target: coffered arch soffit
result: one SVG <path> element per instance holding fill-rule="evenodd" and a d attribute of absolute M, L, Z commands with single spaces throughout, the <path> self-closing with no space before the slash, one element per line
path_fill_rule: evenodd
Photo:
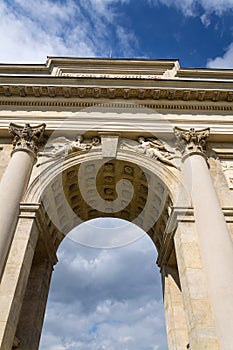
<path fill-rule="evenodd" d="M 44 167 L 30 186 L 24 198 L 25 203 L 42 203 L 46 219 L 46 223 L 55 242 L 55 246 L 59 245 L 60 241 L 76 226 L 88 220 L 100 217 L 113 217 L 127 220 L 136 224 L 151 236 L 158 249 L 160 244 L 156 226 L 159 222 L 164 229 L 173 205 L 187 206 L 188 198 L 179 176 L 179 170 L 165 165 L 158 161 L 139 154 L 124 150 L 119 150 L 115 159 L 102 158 L 102 153 L 98 151 L 83 153 L 74 153 L 49 165 Z"/>

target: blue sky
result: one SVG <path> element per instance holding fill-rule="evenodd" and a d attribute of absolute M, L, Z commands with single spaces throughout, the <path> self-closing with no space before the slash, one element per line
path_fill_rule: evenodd
<path fill-rule="evenodd" d="M 0 13 L 1 17 L 0 30 L 1 47 L 0 56 L 0 62 L 31 62 L 44 63 L 47 56 L 109 57 L 111 55 L 116 58 L 120 57 L 169 58 L 178 58 L 182 67 L 221 67 L 228 68 L 232 67 L 233 49 L 232 36 L 233 0 L 102 0 L 66 0 L 62 1 L 44 0 L 37 2 L 33 0 L 2 0 L 0 4 Z"/>
<path fill-rule="evenodd" d="M 44 330 L 40 346 L 41 350 L 140 350 L 167 350 L 159 271 L 156 265 L 156 251 L 147 235 L 144 235 L 135 242 L 124 247 L 113 249 L 94 249 L 78 245 L 68 238 L 63 241 L 59 250 L 59 262 L 55 268 L 47 310 Z M 132 225 L 132 230 L 136 230 Z"/>
<path fill-rule="evenodd" d="M 62 1 L 48 0 L 0 0 L 0 63 L 45 63 L 48 56 L 107 57 L 120 58 L 179 59 L 181 67 L 233 68 L 233 0 L 66 0 Z M 46 320 L 40 350 L 167 350 L 159 272 L 155 265 L 156 255 L 155 249 L 147 237 L 144 237 L 125 247 L 111 250 L 91 249 L 77 244 L 67 238 L 61 245 L 58 253 L 60 262 L 56 265 L 46 316 Z"/>

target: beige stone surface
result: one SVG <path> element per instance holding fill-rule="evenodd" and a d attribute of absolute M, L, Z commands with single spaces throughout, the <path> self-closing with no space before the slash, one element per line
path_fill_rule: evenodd
<path fill-rule="evenodd" d="M 206 281 L 206 276 L 200 257 L 200 250 L 198 242 L 198 237 L 194 223 L 179 222 L 179 225 L 174 237 L 178 267 L 182 291 L 185 314 L 186 314 L 189 342 L 191 346 L 194 350 L 198 350 L 199 344 L 208 344 L 209 341 L 214 342 L 218 345 L 212 349 L 220 349 L 217 339 L 216 331 L 213 313 L 210 305 L 208 285 Z M 193 259 L 189 255 L 198 257 Z M 211 336 L 210 338 L 209 331 L 211 327 Z M 187 243 L 189 248 L 187 250 Z"/>
<path fill-rule="evenodd" d="M 2 143 L 0 141 L 0 161 L 1 159 L 0 166 L 0 179 L 1 179 L 9 162 L 11 156 L 12 148 L 12 144 Z"/>
<path fill-rule="evenodd" d="M 164 265 L 162 272 L 163 287 L 164 299 L 164 306 L 166 323 L 168 346 L 169 349 L 180 350 L 185 349 L 188 343 L 188 336 L 183 303 L 182 294 L 180 287 L 180 283 L 178 274 L 176 268 L 172 268 Z"/>
<path fill-rule="evenodd" d="M 113 216 L 135 222 L 146 231 L 153 240 L 158 251 L 158 263 L 162 271 L 169 350 L 183 350 L 189 342 L 192 350 L 230 350 L 233 340 L 231 318 L 233 301 L 232 288 L 232 261 L 231 242 L 233 238 L 233 145 L 232 141 L 233 105 L 233 71 L 180 68 L 178 61 L 149 60 L 51 58 L 43 65 L 0 65 L 0 178 L 6 198 L 12 198 L 12 203 L 7 207 L 16 209 L 3 215 L 3 223 L 17 228 L 12 230 L 13 241 L 9 240 L 10 251 L 0 286 L 0 328 L 1 350 L 11 350 L 15 335 L 21 340 L 21 349 L 25 350 L 31 341 L 31 350 L 37 349 L 42 326 L 52 267 L 56 260 L 56 251 L 61 241 L 71 228 L 84 221 L 101 216 Z M 21 125 L 46 123 L 47 146 L 52 138 L 64 137 L 72 142 L 77 134 L 82 134 L 85 142 L 102 135 L 102 144 L 88 152 L 74 152 L 57 158 L 39 157 L 30 174 L 20 158 L 4 180 L 3 173 L 10 163 L 12 148 L 8 127 L 11 122 Z M 210 134 L 205 152 L 208 159 L 208 168 L 197 162 L 188 169 L 188 181 L 185 185 L 180 153 L 176 149 L 174 131 L 174 126 L 185 129 L 188 134 L 190 128 L 201 129 L 210 128 Z M 175 167 L 163 161 L 168 155 L 164 153 L 162 158 L 150 157 L 137 146 L 139 136 L 163 140 L 169 154 L 176 154 Z M 21 183 L 22 191 L 15 196 L 23 176 L 20 170 L 27 172 L 28 178 Z M 116 184 L 122 179 L 122 186 L 117 197 Z M 136 149 L 121 148 L 123 141 Z M 19 202 L 24 202 L 24 209 L 19 214 Z M 77 177 L 81 167 L 84 183 Z M 26 317 L 28 309 L 33 309 L 31 317 Z M 41 153 L 46 152 L 46 147 L 39 145 Z M 48 263 L 41 264 L 42 256 Z M 133 185 L 133 197 L 130 190 Z"/>

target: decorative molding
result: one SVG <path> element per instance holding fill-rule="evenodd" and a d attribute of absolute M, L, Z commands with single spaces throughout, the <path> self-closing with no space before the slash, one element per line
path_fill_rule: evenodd
<path fill-rule="evenodd" d="M 37 126 L 32 127 L 27 123 L 23 126 L 12 123 L 10 123 L 9 127 L 9 131 L 12 136 L 14 137 L 13 141 L 13 145 L 14 151 L 23 150 L 31 152 L 35 153 L 34 154 L 34 155 L 37 153 L 38 147 L 42 142 L 43 144 L 44 138 L 45 124 L 41 124 Z"/>
<path fill-rule="evenodd" d="M 138 104 L 134 103 L 113 103 L 109 102 L 103 103 L 99 103 L 96 101 L 91 102 L 89 101 L 81 102 L 83 101 L 69 101 L 65 100 L 59 101 L 45 101 L 37 100 L 39 101 L 27 100 L 0 100 L 0 106 L 6 106 L 29 107 L 57 107 L 80 108 L 97 107 L 130 109 L 137 108 L 143 108 L 163 110 L 167 109 L 172 110 L 190 110 L 213 111 L 233 111 L 233 105 L 210 105 L 206 104 L 200 105 L 188 104 L 181 104 L 167 103 L 169 104 L 161 103 L 144 103 L 138 102 Z"/>
<path fill-rule="evenodd" d="M 95 86 L 77 86 L 73 85 L 69 86 L 65 85 L 37 85 L 15 85 L 0 85 L 0 95 L 7 97 L 11 97 L 16 96 L 24 98 L 27 97 L 31 98 L 32 97 L 66 98 L 66 99 L 74 97 L 85 98 L 106 98 L 113 99 L 115 98 L 147 100 L 160 100 L 158 99 L 167 100 L 210 102 L 233 102 L 233 90 L 209 89 L 202 90 L 204 89 L 174 88 L 162 88 L 154 87 L 156 88 L 148 87 L 117 87 L 111 86 L 107 87 Z"/>
<path fill-rule="evenodd" d="M 223 207 L 222 210 L 227 223 L 233 223 L 233 207 Z"/>
<path fill-rule="evenodd" d="M 175 135 L 177 139 L 177 146 L 183 156 L 183 160 L 188 156 L 192 154 L 200 154 L 204 155 L 205 148 L 206 144 L 206 141 L 210 134 L 210 128 L 200 129 L 202 130 L 195 130 L 193 127 L 188 130 L 177 127 L 175 127 L 174 130 Z"/>

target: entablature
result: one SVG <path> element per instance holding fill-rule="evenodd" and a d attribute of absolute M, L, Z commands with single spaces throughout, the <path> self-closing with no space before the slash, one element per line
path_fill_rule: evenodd
<path fill-rule="evenodd" d="M 0 82 L 0 95 L 9 98 L 21 97 L 29 99 L 34 97 L 39 98 L 53 98 L 66 99 L 70 98 L 83 99 L 98 99 L 102 98 L 111 100 L 115 99 L 134 100 L 142 100 L 151 101 L 160 100 L 192 102 L 196 101 L 205 103 L 214 102 L 227 102 L 227 108 L 233 100 L 233 86 L 224 88 L 198 88 L 182 86 L 175 87 L 159 86 L 153 87 L 149 82 L 148 86 L 122 86 L 109 85 L 109 86 L 100 84 L 92 85 L 87 84 L 83 85 L 78 83 L 68 84 L 68 80 L 65 84 L 47 84 L 45 83 L 40 85 L 34 84 L 11 84 L 9 80 L 7 84 Z"/>

